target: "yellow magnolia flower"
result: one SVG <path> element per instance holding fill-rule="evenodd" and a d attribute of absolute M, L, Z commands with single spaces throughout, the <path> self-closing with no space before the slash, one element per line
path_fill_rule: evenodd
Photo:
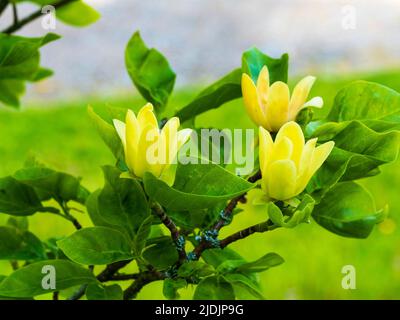
<path fill-rule="evenodd" d="M 327 158 L 334 147 L 334 142 L 330 141 L 316 147 L 317 138 L 312 139 L 305 143 L 304 135 L 299 125 L 294 122 L 288 122 L 282 126 L 277 134 L 274 142 L 271 137 L 270 133 L 262 127 L 259 128 L 259 158 L 262 177 L 261 184 L 262 190 L 268 198 L 279 200 L 287 200 L 294 197 L 303 191 L 311 178 Z"/>
<path fill-rule="evenodd" d="M 145 172 L 149 172 L 172 186 L 174 179 L 174 166 L 172 166 L 176 159 L 179 150 L 182 146 L 189 138 L 192 131 L 191 129 L 186 129 L 178 131 L 180 124 L 179 118 L 173 116 L 160 131 L 157 120 L 153 111 L 153 107 L 151 103 L 147 103 L 144 107 L 141 108 L 136 117 L 133 111 L 128 110 L 125 123 L 119 120 L 113 119 L 114 125 L 123 145 L 125 154 L 125 160 L 130 172 L 137 177 L 142 178 Z"/>
<path fill-rule="evenodd" d="M 257 84 L 254 84 L 251 78 L 247 74 L 243 74 L 241 83 L 244 102 L 247 112 L 252 120 L 256 125 L 261 126 L 271 132 L 277 132 L 282 125 L 290 121 L 294 121 L 301 109 L 311 106 L 320 108 L 324 105 L 321 97 L 316 97 L 306 102 L 308 96 L 315 79 L 313 76 L 308 76 L 302 79 L 295 87 L 290 98 L 289 88 L 286 83 L 280 81 L 274 82 L 270 87 L 268 67 L 264 66 L 261 71 L 258 77 Z"/>

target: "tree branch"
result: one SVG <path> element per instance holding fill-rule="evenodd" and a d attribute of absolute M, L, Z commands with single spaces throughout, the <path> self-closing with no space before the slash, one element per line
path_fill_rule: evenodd
<path fill-rule="evenodd" d="M 218 231 L 224 226 L 227 219 L 231 218 L 233 211 L 236 207 L 239 202 L 245 201 L 245 197 L 246 193 L 244 193 L 232 199 L 228 204 L 223 211 L 221 215 L 221 219 L 218 220 L 210 230 Z M 195 248 L 193 251 L 195 259 L 199 259 L 201 255 L 204 250 L 210 248 L 209 242 L 202 240 Z M 254 175 L 249 177 L 248 180 L 250 183 L 254 183 L 261 178 L 261 172 L 259 169 Z"/>
<path fill-rule="evenodd" d="M 62 201 L 58 201 L 59 204 L 64 214 L 63 216 L 72 223 L 77 230 L 78 230 L 82 229 L 82 225 L 79 222 L 75 217 L 71 215 L 70 211 L 66 204 Z"/>
<path fill-rule="evenodd" d="M 134 299 L 144 286 L 152 282 L 165 279 L 167 277 L 166 276 L 154 270 L 152 271 L 147 271 L 139 274 L 137 279 L 124 291 L 124 300 L 129 300 Z"/>
<path fill-rule="evenodd" d="M 26 17 L 18 21 L 14 21 L 11 25 L 2 31 L 2 33 L 10 34 L 15 32 L 17 31 L 27 24 L 35 20 L 41 16 L 43 15 L 41 7 L 40 9 L 32 13 Z M 56 9 L 58 9 L 77 0 L 61 0 L 58 2 L 51 5 Z"/>
<path fill-rule="evenodd" d="M 158 216 L 160 220 L 169 230 L 171 234 L 171 236 L 176 246 L 178 252 L 179 258 L 179 262 L 182 262 L 186 260 L 186 254 L 184 240 L 175 224 L 167 215 L 163 209 L 159 204 L 155 203 L 152 207 L 153 212 Z"/>
<path fill-rule="evenodd" d="M 0 0 L 0 15 L 4 12 L 7 7 L 9 3 L 8 0 Z"/>
<path fill-rule="evenodd" d="M 275 228 L 273 224 L 269 219 L 268 221 L 254 225 L 250 227 L 246 228 L 231 235 L 220 241 L 220 248 L 224 248 L 228 245 L 238 240 L 243 239 L 253 234 L 254 233 L 261 233 L 273 230 Z"/>
<path fill-rule="evenodd" d="M 16 3 L 12 3 L 13 18 L 13 22 L 14 24 L 18 24 L 18 12 Z"/>

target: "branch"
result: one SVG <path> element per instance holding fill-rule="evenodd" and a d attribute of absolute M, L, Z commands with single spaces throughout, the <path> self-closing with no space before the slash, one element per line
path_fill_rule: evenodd
<path fill-rule="evenodd" d="M 71 215 L 70 210 L 66 204 L 62 201 L 58 201 L 59 204 L 64 214 L 63 216 L 68 220 L 71 221 L 75 228 L 78 230 L 82 229 L 82 226 L 75 217 Z"/>
<path fill-rule="evenodd" d="M 0 15 L 4 12 L 7 7 L 9 3 L 8 0 L 0 0 Z"/>
<path fill-rule="evenodd" d="M 129 300 L 134 299 L 144 286 L 152 282 L 165 279 L 167 277 L 166 276 L 154 270 L 153 271 L 149 271 L 143 272 L 139 274 L 137 279 L 124 291 L 124 300 Z"/>
<path fill-rule="evenodd" d="M 122 281 L 127 280 L 138 279 L 140 275 L 139 273 L 134 273 L 136 274 L 116 274 L 111 277 L 110 280 L 115 281 Z"/>
<path fill-rule="evenodd" d="M 243 239 L 253 234 L 254 233 L 261 233 L 265 232 L 270 231 L 276 228 L 270 220 L 268 220 L 268 221 L 254 225 L 252 226 L 237 232 L 231 235 L 220 241 L 220 248 L 224 248 L 228 245 L 238 240 Z"/>
<path fill-rule="evenodd" d="M 27 24 L 35 20 L 44 14 L 42 12 L 42 7 L 40 9 L 36 11 L 24 18 L 18 21 L 14 21 L 11 25 L 2 31 L 2 33 L 10 34 L 15 32 L 20 29 Z M 58 2 L 51 5 L 56 9 L 58 9 L 77 0 L 61 0 Z"/>
<path fill-rule="evenodd" d="M 13 22 L 14 24 L 18 24 L 18 16 L 17 5 L 14 3 L 12 3 L 13 18 Z"/>
<path fill-rule="evenodd" d="M 221 219 L 218 220 L 210 230 L 217 231 L 217 232 L 224 226 L 227 219 L 231 218 L 233 211 L 236 207 L 239 202 L 245 201 L 245 197 L 246 193 L 244 193 L 232 199 L 228 204 L 223 211 L 221 215 Z M 201 255 L 204 250 L 210 248 L 209 242 L 202 240 L 196 247 L 193 251 L 195 259 L 199 259 Z M 254 183 L 261 178 L 261 172 L 259 169 L 254 175 L 249 177 L 248 180 L 250 183 Z"/>
<path fill-rule="evenodd" d="M 171 234 L 171 236 L 176 246 L 178 252 L 179 258 L 179 262 L 186 260 L 186 254 L 184 242 L 184 238 L 181 236 L 179 231 L 175 224 L 167 215 L 163 209 L 160 205 L 156 203 L 152 207 L 153 212 L 158 216 L 160 220 L 169 230 Z"/>
<path fill-rule="evenodd" d="M 127 260 L 125 261 L 121 261 L 110 264 L 97 276 L 97 280 L 101 282 L 105 282 L 111 280 L 116 272 L 131 262 L 133 260 Z M 70 296 L 67 300 L 78 300 L 85 294 L 87 287 L 86 283 L 80 287 L 74 294 Z"/>

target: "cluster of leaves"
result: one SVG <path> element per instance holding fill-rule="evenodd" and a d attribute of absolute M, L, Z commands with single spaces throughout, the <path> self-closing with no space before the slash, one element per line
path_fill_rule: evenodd
<path fill-rule="evenodd" d="M 148 172 L 142 180 L 124 177 L 125 165 L 121 143 L 111 122 L 112 118 L 123 119 L 126 109 L 109 107 L 109 117 L 102 118 L 89 107 L 89 114 L 105 143 L 109 146 L 117 161 L 116 166 L 103 166 L 105 183 L 103 187 L 91 193 L 82 186 L 79 179 L 50 169 L 36 163 L 31 163 L 13 175 L 0 179 L 0 212 L 14 216 L 27 216 L 42 212 L 56 214 L 72 222 L 79 229 L 70 236 L 42 241 L 27 230 L 26 219 L 10 219 L 8 226 L 0 227 L 0 259 L 25 262 L 25 266 L 0 279 L 0 297 L 29 298 L 52 291 L 40 287 L 43 266 L 51 265 L 57 268 L 57 291 L 83 285 L 73 299 L 86 294 L 87 299 L 129 299 L 135 297 L 142 287 L 152 281 L 162 280 L 164 284 L 163 292 L 167 299 L 179 298 L 178 290 L 189 285 L 196 285 L 194 299 L 263 298 L 256 275 L 282 263 L 283 259 L 277 253 L 268 253 L 250 263 L 225 245 L 256 232 L 269 231 L 278 228 L 292 228 L 313 218 L 319 224 L 330 231 L 343 236 L 361 238 L 367 237 L 375 224 L 383 218 L 385 212 L 376 210 L 371 196 L 355 180 L 379 173 L 379 166 L 395 159 L 399 148 L 398 131 L 400 100 L 398 92 L 373 83 L 355 82 L 338 93 L 331 111 L 326 119 L 314 120 L 309 118 L 303 123 L 307 137 L 318 137 L 319 141 L 335 140 L 335 148 L 322 168 L 312 180 L 303 194 L 290 203 L 272 202 L 266 206 L 264 223 L 247 229 L 222 240 L 218 239 L 218 231 L 227 222 L 227 215 L 232 216 L 235 206 L 249 190 L 257 187 L 252 178 L 247 180 L 214 163 L 177 165 L 175 183 L 171 187 Z M 232 71 L 205 89 L 187 105 L 180 108 L 176 113 L 184 123 L 191 121 L 200 114 L 241 96 L 240 78 L 244 71 L 256 79 L 262 67 L 268 65 L 271 81 L 287 81 L 288 63 L 287 54 L 275 60 L 253 47 L 242 55 L 242 67 Z M 134 33 L 126 48 L 126 66 L 133 83 L 144 98 L 154 104 L 159 115 L 168 112 L 167 103 L 175 82 L 175 74 L 166 59 L 159 51 L 147 47 L 139 33 Z M 94 226 L 81 228 L 71 213 L 71 201 L 85 206 Z M 139 271 L 136 275 L 119 274 L 119 270 L 134 260 Z M 106 285 L 106 281 L 134 279 L 133 283 L 124 292 L 118 284 Z M 92 266 L 106 265 L 105 270 L 95 277 Z M 196 249 L 186 254 L 187 241 Z"/>
<path fill-rule="evenodd" d="M 26 82 L 36 82 L 44 79 L 52 75 L 54 71 L 40 66 L 40 48 L 48 43 L 60 38 L 57 34 L 50 33 L 42 37 L 34 38 L 12 35 L 11 33 L 16 31 L 30 21 L 30 19 L 23 19 L 19 21 L 17 16 L 11 26 L 0 33 L 0 103 L 13 107 L 19 107 L 20 103 L 20 97 L 25 93 Z M 65 23 L 75 26 L 85 26 L 94 22 L 99 18 L 99 14 L 92 8 L 83 2 L 78 0 L 51 1 L 45 0 L 28 0 L 39 6 L 39 11 L 43 6 L 52 5 L 56 8 L 56 17 Z M 17 15 L 17 5 L 22 2 L 28 2 L 25 0 L 0 0 L 0 16 L 9 4 L 15 6 L 15 14 Z"/>

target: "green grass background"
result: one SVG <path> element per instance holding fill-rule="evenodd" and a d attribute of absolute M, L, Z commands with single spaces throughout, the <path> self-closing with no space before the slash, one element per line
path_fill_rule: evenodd
<path fill-rule="evenodd" d="M 378 207 L 389 204 L 390 211 L 388 220 L 377 227 L 367 240 L 348 239 L 332 234 L 318 226 L 315 222 L 292 229 L 279 229 L 267 234 L 257 234 L 231 246 L 236 249 L 247 259 L 255 259 L 268 252 L 278 252 L 286 261 L 283 265 L 265 272 L 260 275 L 264 295 L 270 299 L 400 299 L 400 203 L 399 199 L 400 175 L 400 163 L 398 162 L 384 166 L 381 175 L 361 181 L 373 194 Z M 92 191 L 102 185 L 101 165 L 114 163 L 112 155 L 97 134 L 87 115 L 86 108 L 89 103 L 96 108 L 102 108 L 107 102 L 117 106 L 138 108 L 144 102 L 133 93 L 123 97 L 111 99 L 89 98 L 24 106 L 20 112 L 4 108 L 0 108 L 0 176 L 11 174 L 20 167 L 28 156 L 33 154 L 53 167 L 82 177 L 84 185 Z M 336 92 L 347 83 L 356 78 L 379 82 L 400 91 L 400 71 L 391 71 L 372 74 L 360 74 L 336 77 L 319 77 L 311 94 L 323 96 L 325 103 L 324 112 L 328 111 Z M 201 115 L 197 120 L 198 125 L 232 128 L 253 127 L 244 111 L 241 100 L 237 100 L 220 108 Z M 38 214 L 29 218 L 31 230 L 43 240 L 50 237 L 68 235 L 74 231 L 68 222 L 49 214 Z M 232 224 L 223 230 L 223 236 L 264 219 L 267 214 L 258 208 L 249 205 L 237 216 Z M 354 265 L 356 269 L 356 290 L 345 290 L 341 288 L 342 267 L 349 264 Z M 138 297 L 144 299 L 158 299 L 163 297 L 161 282 L 147 285 Z M 181 106 L 197 93 L 196 89 L 179 90 L 169 103 L 173 107 Z M 0 274 L 7 274 L 12 271 L 7 261 L 3 260 L 0 264 Z M 90 221 L 85 214 L 76 214 L 77 218 L 86 226 L 90 226 Z M 190 298 L 193 288 L 182 290 L 182 298 Z M 8 217 L 0 214 L 0 224 L 4 224 Z"/>

